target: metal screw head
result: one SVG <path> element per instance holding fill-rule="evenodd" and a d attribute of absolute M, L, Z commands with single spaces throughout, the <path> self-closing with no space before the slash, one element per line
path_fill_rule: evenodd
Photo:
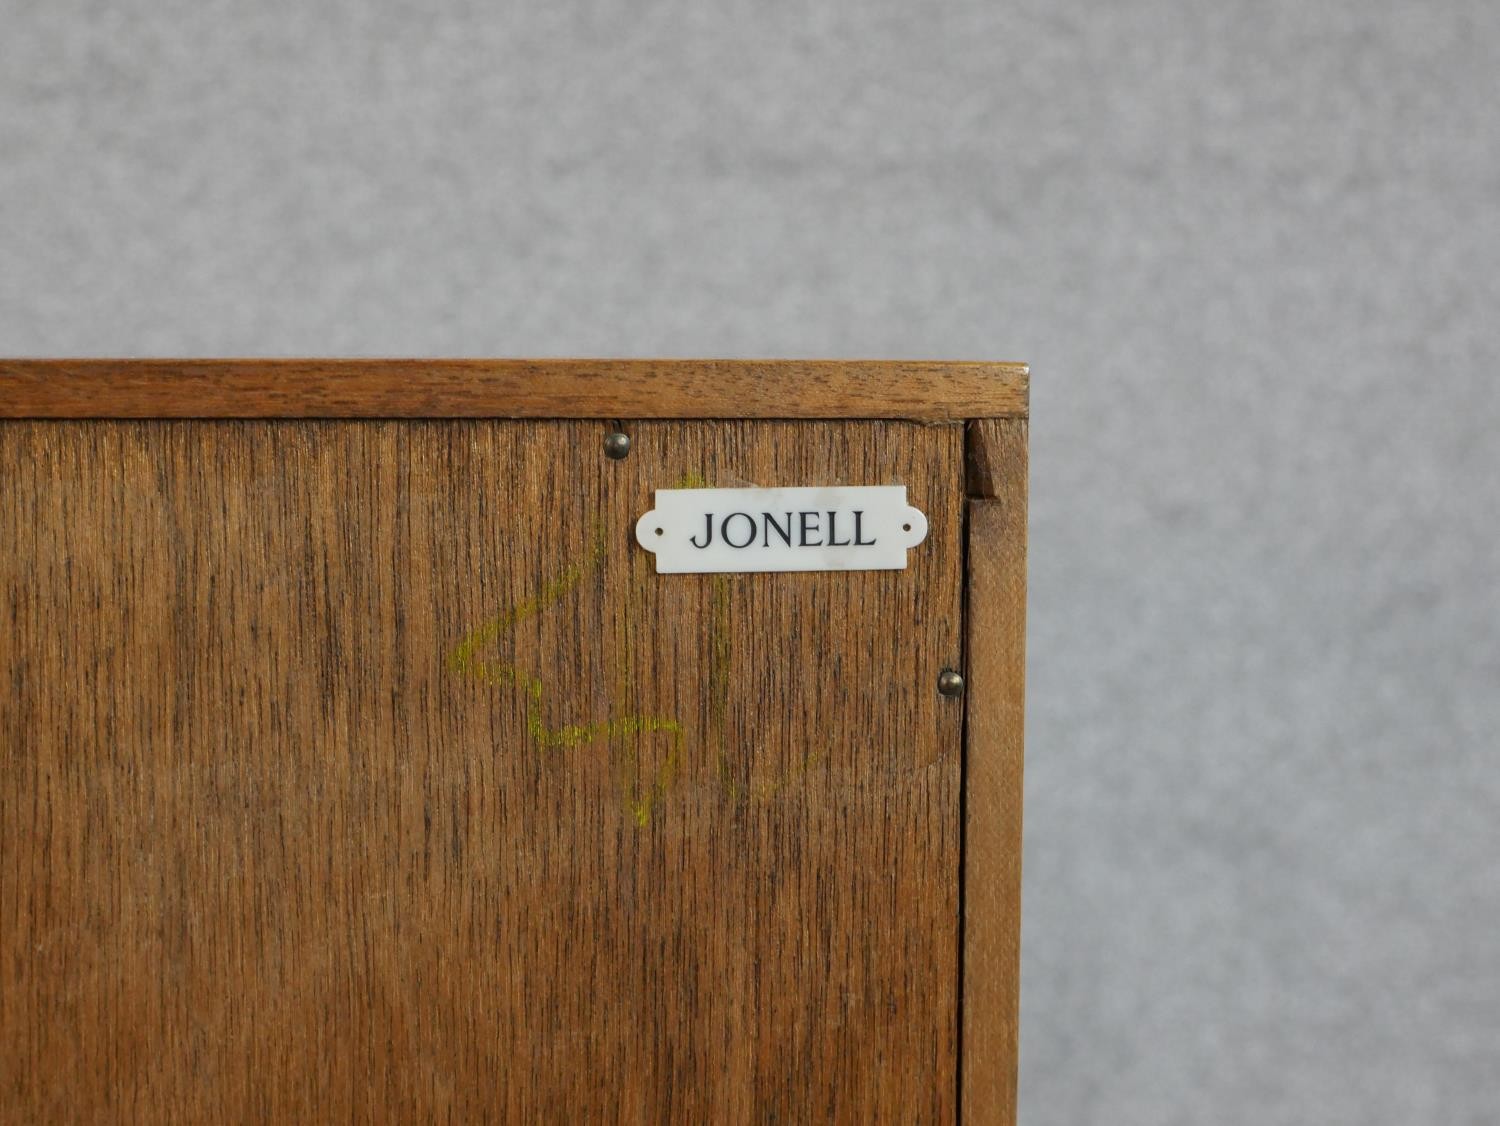
<path fill-rule="evenodd" d="M 938 679 L 938 689 L 941 695 L 948 697 L 957 697 L 963 694 L 965 684 L 964 679 L 960 673 L 951 669 L 943 669 Z"/>
<path fill-rule="evenodd" d="M 631 439 L 628 434 L 616 431 L 607 434 L 604 440 L 604 452 L 607 457 L 614 460 L 621 460 L 628 456 L 631 448 Z"/>

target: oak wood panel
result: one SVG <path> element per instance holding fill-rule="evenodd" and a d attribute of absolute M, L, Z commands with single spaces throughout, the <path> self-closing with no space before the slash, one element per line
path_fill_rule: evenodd
<path fill-rule="evenodd" d="M 1029 378 L 1025 364 L 916 361 L 461 359 L 317 360 L 11 360 L 0 360 L 0 418 L 326 418 L 337 417 L 682 418 L 873 418 L 944 420 L 1025 414 Z"/>
<path fill-rule="evenodd" d="M 967 535 L 965 795 L 961 1100 L 964 1122 L 986 1126 L 1015 1123 L 1019 1018 L 1028 461 L 1026 420 L 995 420 L 969 425 L 970 486 L 984 495 L 969 502 Z"/>
<path fill-rule="evenodd" d="M 0 423 L 0 749 L 0 1121 L 332 1120 L 951 1121 L 956 1111 L 961 705 L 934 692 L 938 672 L 960 658 L 962 428 L 894 423 L 637 423 L 625 462 L 601 457 L 602 424 L 580 422 Z M 905 482 L 931 529 L 904 572 L 657 576 L 630 532 L 656 485 Z"/>

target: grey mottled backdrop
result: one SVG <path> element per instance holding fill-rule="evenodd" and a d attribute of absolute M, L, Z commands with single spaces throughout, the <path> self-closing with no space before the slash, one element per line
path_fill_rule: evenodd
<path fill-rule="evenodd" d="M 1500 4 L 1371 2 L 917 3 L 369 3 L 0 1 L 0 354 L 583 354 L 1018 358 L 1034 365 L 1033 574 L 1022 1073 L 1024 1123 L 1476 1123 L 1500 1120 L 1500 602 L 1497 585 L 1500 393 Z"/>

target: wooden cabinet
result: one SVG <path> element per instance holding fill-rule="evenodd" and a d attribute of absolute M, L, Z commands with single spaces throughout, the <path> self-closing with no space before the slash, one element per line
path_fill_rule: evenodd
<path fill-rule="evenodd" d="M 657 361 L 0 362 L 0 1121 L 569 1120 L 1006 1122 L 1013 1116 L 1019 919 L 1026 472 L 1026 371 L 1020 365 Z M 631 532 L 657 488 L 902 484 L 929 527 L 904 570 L 659 575 Z M 607 435 L 629 434 L 628 457 L 605 456 Z M 938 691 L 945 669 L 966 677 L 962 695 Z"/>

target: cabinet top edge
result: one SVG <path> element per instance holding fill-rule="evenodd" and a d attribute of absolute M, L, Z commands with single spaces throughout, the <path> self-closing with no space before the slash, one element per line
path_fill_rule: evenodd
<path fill-rule="evenodd" d="M 1030 372 L 1026 364 L 974 361 L 680 359 L 0 359 L 0 419 L 325 418 L 880 419 L 939 421 L 1028 416 Z"/>

